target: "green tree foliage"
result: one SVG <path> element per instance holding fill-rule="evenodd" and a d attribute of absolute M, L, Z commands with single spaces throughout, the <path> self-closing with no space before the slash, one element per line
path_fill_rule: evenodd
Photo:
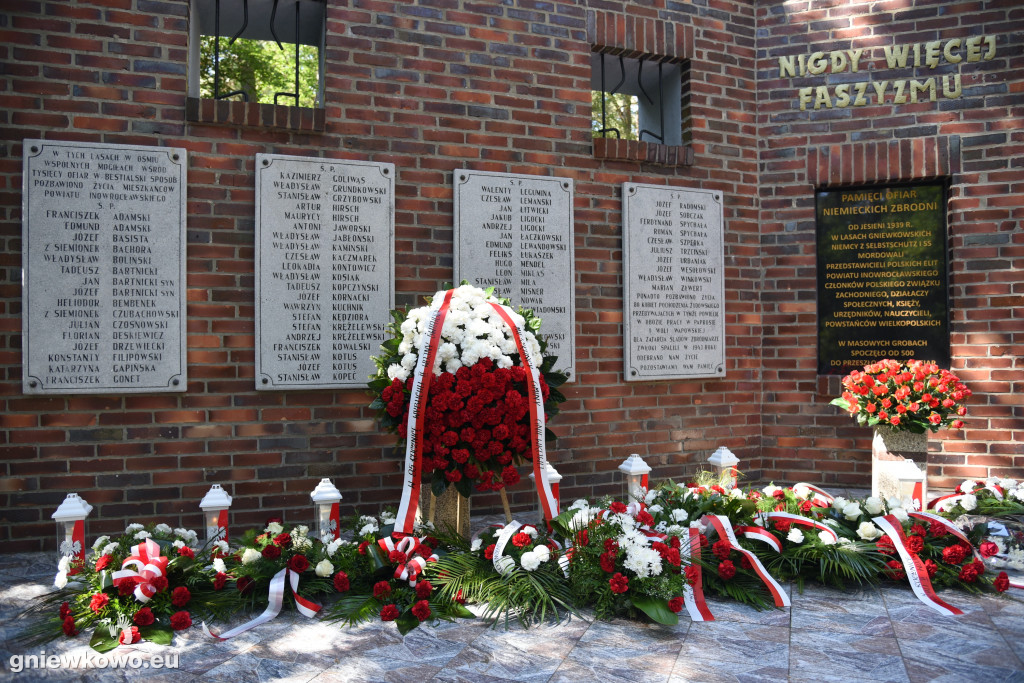
<path fill-rule="evenodd" d="M 600 91 L 592 91 L 592 130 L 595 137 L 615 137 L 615 133 L 609 130 L 601 134 L 602 124 L 602 97 L 605 97 L 605 128 L 617 128 L 621 139 L 637 139 L 639 129 L 637 97 L 622 93 L 611 94 Z"/>
<path fill-rule="evenodd" d="M 219 68 L 220 79 L 219 90 L 220 95 L 239 90 L 247 93 L 250 102 L 273 103 L 275 93 L 295 93 L 295 44 L 282 43 L 283 49 L 278 47 L 275 42 L 240 39 L 229 45 L 229 40 L 221 36 Z M 311 107 L 315 106 L 319 80 L 319 60 L 318 49 L 314 46 L 300 45 L 299 58 L 299 101 L 288 97 L 278 97 L 278 104 Z M 214 98 L 214 36 L 202 36 L 200 55 L 200 92 L 202 98 Z"/>

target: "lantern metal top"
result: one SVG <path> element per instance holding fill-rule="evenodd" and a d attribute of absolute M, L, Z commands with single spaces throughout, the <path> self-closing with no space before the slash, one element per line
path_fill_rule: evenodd
<path fill-rule="evenodd" d="M 547 462 L 545 470 L 549 484 L 557 484 L 563 479 L 562 475 L 552 466 L 550 462 Z M 530 479 L 535 479 L 535 475 L 532 471 L 529 475 Z"/>
<path fill-rule="evenodd" d="M 641 475 L 650 473 L 653 469 L 637 454 L 631 454 L 623 463 L 619 465 L 618 469 L 628 475 Z"/>
<path fill-rule="evenodd" d="M 202 510 L 221 509 L 225 509 L 231 506 L 232 498 L 219 484 L 214 484 L 201 501 L 200 506 Z"/>
<path fill-rule="evenodd" d="M 721 446 L 709 457 L 708 461 L 711 465 L 722 468 L 727 467 L 732 467 L 739 463 L 739 458 L 727 447 Z"/>
<path fill-rule="evenodd" d="M 51 516 L 55 521 L 63 522 L 82 519 L 83 521 L 87 517 L 94 507 L 89 504 L 76 493 L 69 493 L 65 499 Z"/>
<path fill-rule="evenodd" d="M 310 495 L 313 502 L 318 504 L 323 503 L 333 503 L 342 501 L 342 496 L 340 492 L 328 478 L 322 478 Z"/>

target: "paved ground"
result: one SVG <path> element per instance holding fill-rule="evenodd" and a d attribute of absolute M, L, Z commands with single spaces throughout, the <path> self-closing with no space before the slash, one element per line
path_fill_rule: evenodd
<path fill-rule="evenodd" d="M 114 654 L 138 654 L 145 663 L 155 656 L 177 655 L 178 669 L 37 670 L 11 674 L 11 655 L 40 654 L 39 649 L 26 653 L 10 640 L 21 626 L 13 620 L 29 598 L 45 592 L 53 579 L 53 554 L 0 555 L 0 679 L 19 681 L 223 681 L 233 683 L 276 681 L 330 683 L 351 681 L 413 683 L 423 680 L 482 682 L 507 680 L 545 682 L 608 681 L 780 681 L 909 682 L 1024 681 L 1024 602 L 993 596 L 973 596 L 948 590 L 940 596 L 966 612 L 961 617 L 944 617 L 923 606 L 908 588 L 891 586 L 861 591 L 838 591 L 810 585 L 801 595 L 791 588 L 793 608 L 760 612 L 721 599 L 708 600 L 716 621 L 694 624 L 682 613 L 680 625 L 672 628 L 624 621 L 590 622 L 582 619 L 530 629 L 492 629 L 477 620 L 419 628 L 403 638 L 391 624 L 376 623 L 352 630 L 290 613 L 227 642 L 214 642 L 195 627 L 166 648 L 146 644 L 116 650 Z M 84 655 L 91 652 L 84 636 L 51 642 L 44 650 L 47 655 Z"/>

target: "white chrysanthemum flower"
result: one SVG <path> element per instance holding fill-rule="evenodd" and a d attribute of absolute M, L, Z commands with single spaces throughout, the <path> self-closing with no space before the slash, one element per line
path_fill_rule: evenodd
<path fill-rule="evenodd" d="M 1024 503 L 1024 486 L 1019 486 L 1010 491 L 1009 494 L 1012 497 Z"/>
<path fill-rule="evenodd" d="M 864 504 L 865 510 L 872 515 L 878 515 L 884 511 L 884 505 L 882 500 L 878 497 L 871 496 L 865 499 Z"/>
<path fill-rule="evenodd" d="M 792 526 L 787 536 L 787 540 L 793 543 L 800 544 L 805 540 L 804 534 L 796 526 Z"/>
<path fill-rule="evenodd" d="M 860 524 L 857 530 L 857 533 L 860 538 L 866 541 L 872 541 L 882 536 L 883 532 L 874 525 L 873 523 L 865 521 Z"/>
<path fill-rule="evenodd" d="M 275 522 L 270 522 L 265 529 L 265 532 L 272 535 L 277 535 L 282 533 L 284 528 L 282 524 Z"/>
<path fill-rule="evenodd" d="M 678 522 L 682 522 L 686 521 L 689 517 L 689 513 L 684 509 L 678 508 L 680 509 L 673 509 L 671 514 L 674 521 Z"/>
<path fill-rule="evenodd" d="M 534 571 L 540 566 L 541 560 L 534 551 L 528 551 L 521 556 L 520 561 L 523 569 L 527 571 Z"/>
<path fill-rule="evenodd" d="M 314 571 L 317 576 L 324 577 L 332 576 L 334 572 L 334 567 L 332 563 L 326 559 L 323 559 L 317 564 Z"/>
<path fill-rule="evenodd" d="M 172 529 L 169 525 L 162 523 L 158 523 L 154 528 L 154 532 L 159 534 L 168 535 L 172 533 Z"/>
<path fill-rule="evenodd" d="M 212 567 L 214 571 L 222 573 L 226 573 L 227 569 L 223 559 L 219 558 L 215 558 L 212 563 Z"/>
<path fill-rule="evenodd" d="M 798 498 L 805 499 L 809 498 L 812 493 L 811 489 L 804 484 L 796 484 L 792 489 L 793 494 Z"/>
<path fill-rule="evenodd" d="M 858 503 L 852 502 L 843 507 L 842 512 L 846 519 L 850 521 L 853 521 L 859 518 L 863 513 Z"/>
<path fill-rule="evenodd" d="M 658 552 L 649 547 L 641 546 L 630 546 L 626 548 L 626 558 L 623 564 L 624 567 L 634 572 L 638 577 L 643 578 L 660 575 L 662 571 L 662 558 Z"/>
<path fill-rule="evenodd" d="M 253 548 L 246 548 L 243 552 L 241 559 L 242 564 L 245 565 L 250 564 L 258 560 L 262 557 L 261 553 Z"/>
<path fill-rule="evenodd" d="M 665 533 L 668 528 L 667 522 L 662 521 L 655 524 L 654 530 L 660 533 Z"/>
<path fill-rule="evenodd" d="M 977 497 L 972 494 L 968 494 L 960 498 L 959 502 L 962 507 L 967 511 L 971 511 L 977 508 Z"/>
<path fill-rule="evenodd" d="M 118 550 L 119 546 L 117 543 L 110 543 L 104 547 L 100 554 L 103 555 L 112 554 Z"/>
<path fill-rule="evenodd" d="M 647 544 L 647 537 L 634 529 L 623 530 L 621 535 L 617 537 L 617 541 L 620 547 L 625 549 L 637 547 L 645 547 Z"/>
<path fill-rule="evenodd" d="M 139 540 L 144 540 L 152 537 L 152 534 L 147 531 L 143 530 L 138 532 L 134 535 L 134 539 Z"/>
<path fill-rule="evenodd" d="M 580 508 L 574 515 L 570 521 L 569 526 L 569 531 L 579 531 L 586 528 L 596 516 L 596 511 L 589 508 Z"/>
<path fill-rule="evenodd" d="M 125 530 L 125 534 L 131 534 L 143 529 L 144 529 L 144 525 L 136 523 L 132 523 L 127 526 Z"/>
<path fill-rule="evenodd" d="M 107 535 L 103 535 L 96 539 L 92 547 L 94 549 L 96 549 L 108 542 L 111 538 Z"/>

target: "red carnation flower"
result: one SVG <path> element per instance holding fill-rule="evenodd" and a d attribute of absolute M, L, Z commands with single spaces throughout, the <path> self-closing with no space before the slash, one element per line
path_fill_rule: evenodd
<path fill-rule="evenodd" d="M 250 592 L 254 581 L 251 577 L 246 576 L 242 576 L 237 579 L 236 583 L 236 587 L 239 592 L 244 595 Z"/>
<path fill-rule="evenodd" d="M 153 624 L 156 618 L 148 606 L 139 609 L 133 616 L 133 622 L 139 626 L 147 626 Z"/>
<path fill-rule="evenodd" d="M 385 606 L 381 609 L 380 616 L 382 621 L 394 621 L 399 615 L 399 610 L 395 605 L 391 604 Z"/>
<path fill-rule="evenodd" d="M 696 565 L 688 565 L 684 571 L 687 579 L 688 583 L 692 585 L 697 585 L 698 580 L 701 576 L 700 568 Z"/>
<path fill-rule="evenodd" d="M 896 551 L 893 541 L 887 536 L 883 536 L 876 544 L 877 551 L 887 555 L 894 555 Z"/>
<path fill-rule="evenodd" d="M 999 592 L 1005 592 L 1010 586 L 1008 575 L 1005 571 L 999 573 L 993 583 L 994 588 Z"/>
<path fill-rule="evenodd" d="M 126 597 L 131 595 L 134 591 L 137 584 L 134 578 L 130 577 L 125 577 L 118 585 L 118 592 L 121 597 Z M 160 579 L 165 577 L 156 577 Z"/>
<path fill-rule="evenodd" d="M 279 558 L 281 554 L 281 549 L 276 545 L 271 544 L 264 547 L 261 552 L 262 555 L 265 559 L 272 560 Z"/>
<path fill-rule="evenodd" d="M 982 556 L 988 558 L 998 554 L 998 546 L 994 542 L 988 541 L 983 541 L 979 547 L 979 551 Z"/>
<path fill-rule="evenodd" d="M 665 556 L 665 560 L 671 565 L 677 567 L 681 566 L 681 557 L 680 552 L 678 548 L 669 548 Z"/>
<path fill-rule="evenodd" d="M 62 621 L 71 615 L 71 611 L 70 606 L 68 602 L 63 602 L 59 609 L 59 616 Z"/>
<path fill-rule="evenodd" d="M 618 552 L 619 546 L 616 539 L 609 538 L 605 540 L 603 546 L 606 552 Z"/>
<path fill-rule="evenodd" d="M 529 535 L 521 532 L 515 534 L 512 538 L 512 543 L 517 547 L 521 548 L 529 545 L 532 539 Z"/>
<path fill-rule="evenodd" d="M 724 580 L 729 580 L 735 576 L 736 572 L 734 564 L 728 560 L 723 560 L 718 567 L 718 575 Z"/>
<path fill-rule="evenodd" d="M 900 580 L 904 578 L 905 574 L 903 564 L 899 561 L 894 559 L 887 562 L 888 569 L 884 572 L 888 577 L 894 580 Z"/>
<path fill-rule="evenodd" d="M 923 525 L 916 523 L 912 525 L 910 534 L 918 536 L 923 537 L 927 535 L 927 531 Z"/>
<path fill-rule="evenodd" d="M 684 605 L 684 598 L 676 596 L 678 597 L 674 597 L 668 601 L 668 609 L 674 613 L 678 613 L 683 609 Z"/>
<path fill-rule="evenodd" d="M 942 552 L 942 560 L 950 564 L 959 565 L 964 560 L 966 553 L 964 549 L 961 545 L 957 544 L 946 548 Z"/>
<path fill-rule="evenodd" d="M 516 484 L 520 481 L 520 476 L 518 472 L 514 467 L 506 466 L 502 471 L 501 476 L 503 483 L 507 486 L 512 486 Z"/>
<path fill-rule="evenodd" d="M 95 566 L 95 571 L 101 571 L 109 566 L 112 560 L 112 556 L 108 554 L 105 554 L 97 559 Z"/>
<path fill-rule="evenodd" d="M 219 591 L 223 589 L 226 584 L 227 578 L 227 574 L 223 572 L 217 572 L 214 578 L 213 582 L 213 586 L 214 590 Z"/>
<path fill-rule="evenodd" d="M 367 548 L 372 544 L 368 541 L 364 541 L 359 544 L 358 549 L 358 554 L 365 555 L 367 552 Z"/>
<path fill-rule="evenodd" d="M 171 615 L 170 620 L 170 625 L 173 630 L 178 631 L 187 629 L 192 626 L 192 621 L 189 612 L 182 610 Z"/>
<path fill-rule="evenodd" d="M 784 500 L 785 498 L 785 493 L 782 489 L 778 489 L 774 491 L 773 491 L 772 495 L 777 499 L 780 500 Z"/>
<path fill-rule="evenodd" d="M 187 587 L 183 586 L 179 586 L 172 591 L 171 598 L 172 605 L 180 608 L 185 606 L 189 602 L 191 595 Z"/>
<path fill-rule="evenodd" d="M 575 545 L 580 546 L 585 546 L 589 544 L 589 536 L 588 531 L 585 529 L 580 531 L 577 535 L 576 541 Z"/>
<path fill-rule="evenodd" d="M 96 593 L 91 596 L 90 605 L 90 609 L 94 612 L 100 612 L 109 602 L 109 596 L 104 593 Z"/>
<path fill-rule="evenodd" d="M 426 600 L 431 594 L 433 587 L 429 581 L 418 581 L 415 589 L 416 591 L 417 598 L 421 600 Z"/>
<path fill-rule="evenodd" d="M 343 571 L 339 571 L 334 577 L 333 581 L 336 591 L 341 592 L 347 592 L 350 588 L 350 583 L 348 575 Z"/>
<path fill-rule="evenodd" d="M 810 512 L 814 506 L 814 501 L 808 500 L 801 502 L 799 507 L 801 512 L 806 514 Z"/>
<path fill-rule="evenodd" d="M 732 550 L 730 543 L 727 539 L 720 539 L 713 544 L 712 549 L 713 553 L 721 560 L 727 560 Z"/>
<path fill-rule="evenodd" d="M 624 503 L 617 501 L 611 503 L 609 510 L 614 513 L 626 513 L 627 507 Z"/>
<path fill-rule="evenodd" d="M 775 520 L 774 523 L 775 529 L 779 532 L 785 534 L 789 532 L 792 522 L 787 520 Z"/>
<path fill-rule="evenodd" d="M 948 531 L 946 527 L 942 523 L 935 521 L 930 522 L 930 523 L 928 532 L 930 536 L 938 538 L 947 535 Z"/>
<path fill-rule="evenodd" d="M 408 559 L 405 553 L 398 550 L 394 550 L 389 553 L 388 558 L 389 562 L 396 564 L 402 564 L 406 563 Z"/>
<path fill-rule="evenodd" d="M 192 559 L 196 558 L 195 557 L 195 553 L 189 546 L 183 546 L 178 549 L 178 555 Z"/>
<path fill-rule="evenodd" d="M 118 637 L 119 644 L 130 644 L 139 642 L 141 639 L 141 635 L 138 628 L 136 626 L 132 626 L 128 629 L 122 630 Z"/>
<path fill-rule="evenodd" d="M 625 593 L 628 589 L 628 578 L 620 573 L 616 573 L 609 581 L 609 584 L 613 593 Z"/>
<path fill-rule="evenodd" d="M 649 527 L 654 525 L 655 521 L 652 515 L 645 510 L 642 510 L 636 514 L 636 520 L 641 524 Z"/>
<path fill-rule="evenodd" d="M 924 548 L 924 539 L 920 536 L 912 535 L 907 538 L 906 547 L 908 551 L 914 554 L 920 553 Z"/>
<path fill-rule="evenodd" d="M 933 560 L 929 559 L 923 562 L 929 577 L 934 577 L 938 570 L 938 566 Z"/>
<path fill-rule="evenodd" d="M 980 570 L 977 566 L 978 562 L 973 562 L 963 566 L 958 574 L 958 578 L 968 583 L 974 583 L 983 571 L 983 566 Z"/>
<path fill-rule="evenodd" d="M 421 622 L 427 619 L 431 616 L 431 612 L 428 600 L 422 599 L 415 603 L 411 610 L 412 614 Z"/>
<path fill-rule="evenodd" d="M 740 567 L 744 569 L 752 569 L 753 565 L 747 555 L 741 555 L 739 561 Z"/>
<path fill-rule="evenodd" d="M 373 588 L 373 594 L 375 598 L 382 599 L 391 593 L 391 587 L 388 581 L 378 581 Z"/>
<path fill-rule="evenodd" d="M 490 560 L 494 559 L 492 558 L 496 548 L 496 544 L 490 544 L 485 550 L 484 554 L 486 559 Z"/>
<path fill-rule="evenodd" d="M 76 636 L 78 632 L 75 627 L 75 622 L 73 616 L 67 616 L 63 621 L 62 625 L 62 629 L 65 635 L 69 637 Z"/>
<path fill-rule="evenodd" d="M 613 552 L 606 552 L 601 554 L 599 560 L 602 570 L 609 573 L 615 572 L 615 562 L 616 554 Z"/>

